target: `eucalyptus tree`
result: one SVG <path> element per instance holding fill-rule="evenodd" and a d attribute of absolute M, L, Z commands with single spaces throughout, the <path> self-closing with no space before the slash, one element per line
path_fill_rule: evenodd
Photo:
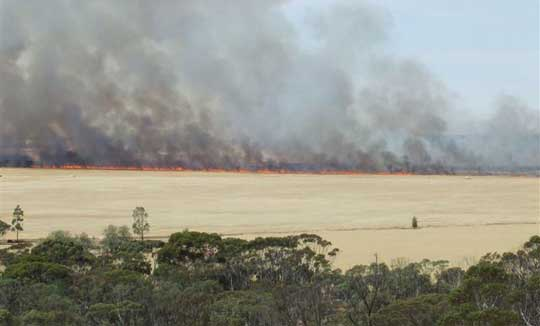
<path fill-rule="evenodd" d="M 16 232 L 16 240 L 18 243 L 19 239 L 19 232 L 23 231 L 24 213 L 24 212 L 20 206 L 21 205 L 17 205 L 13 212 L 12 217 L 11 227 L 12 231 Z"/>
<path fill-rule="evenodd" d="M 133 219 L 133 223 L 132 228 L 134 233 L 140 236 L 141 241 L 144 241 L 144 233 L 149 231 L 150 229 L 150 225 L 148 222 L 148 214 L 144 207 L 136 207 L 133 211 L 132 215 Z"/>

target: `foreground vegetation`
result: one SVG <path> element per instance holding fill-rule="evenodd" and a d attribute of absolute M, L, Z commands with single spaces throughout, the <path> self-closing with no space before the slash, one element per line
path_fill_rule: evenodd
<path fill-rule="evenodd" d="M 0 259 L 5 268 L 0 278 L 0 325 L 236 325 L 240 326 L 303 325 L 416 325 L 540 325 L 540 236 L 531 237 L 517 253 L 489 254 L 467 270 L 448 266 L 445 261 L 397 262 L 389 266 L 376 260 L 370 265 L 356 266 L 347 271 L 334 270 L 331 263 L 338 251 L 318 235 L 304 234 L 295 236 L 260 238 L 250 241 L 211 234 L 187 231 L 172 234 L 167 242 L 152 240 L 135 240 L 127 227 L 108 226 L 100 242 L 83 235 L 73 236 L 59 230 L 31 248 L 28 243 L 19 243 L 1 251 Z"/>

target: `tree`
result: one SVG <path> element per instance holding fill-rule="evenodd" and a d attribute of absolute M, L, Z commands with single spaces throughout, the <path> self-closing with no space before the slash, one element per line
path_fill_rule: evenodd
<path fill-rule="evenodd" d="M 109 225 L 103 232 L 103 238 L 101 241 L 101 246 L 105 252 L 115 254 L 123 248 L 127 246 L 131 239 L 131 234 L 127 226 L 122 226 L 118 227 L 113 225 Z"/>
<path fill-rule="evenodd" d="M 512 279 L 510 274 L 508 274 L 500 263 L 489 261 L 484 258 L 481 262 L 473 266 L 465 273 L 462 285 L 450 293 L 450 302 L 453 307 L 441 320 L 440 324 L 446 326 L 476 325 L 507 326 L 520 325 L 519 320 L 519 315 L 512 308 L 511 283 Z"/>
<path fill-rule="evenodd" d="M 447 296 L 442 294 L 425 294 L 414 298 L 410 298 L 396 301 L 381 309 L 375 316 L 375 324 L 379 326 L 390 326 L 394 325 L 409 326 L 429 326 L 436 325 L 440 317 L 448 308 Z"/>
<path fill-rule="evenodd" d="M 515 253 L 505 253 L 499 257 L 506 271 L 511 274 L 514 302 L 514 307 L 519 313 L 522 320 L 525 325 L 540 326 L 540 236 L 533 236 L 524 244 L 522 248 Z"/>
<path fill-rule="evenodd" d="M 136 207 L 133 211 L 132 215 L 133 219 L 133 223 L 132 227 L 135 234 L 140 235 L 141 241 L 145 240 L 144 239 L 144 232 L 149 231 L 150 227 L 150 226 L 147 220 L 148 216 L 148 214 L 145 209 L 144 207 Z"/>
<path fill-rule="evenodd" d="M 42 242 L 32 249 L 31 253 L 36 256 L 44 258 L 48 262 L 52 262 L 70 267 L 75 266 L 82 268 L 86 266 L 90 266 L 95 260 L 95 256 L 86 248 L 84 248 L 82 244 L 78 243 L 72 239 L 69 238 L 61 239 L 62 238 L 54 239 L 49 238 Z"/>
<path fill-rule="evenodd" d="M 393 299 L 398 299 L 413 298 L 432 291 L 431 276 L 429 273 L 428 275 L 429 269 L 435 264 L 427 260 L 425 260 L 419 263 L 412 263 L 402 266 L 394 266 L 390 272 L 389 277 L 389 292 L 392 296 Z"/>
<path fill-rule="evenodd" d="M 16 325 L 16 323 L 12 314 L 8 310 L 4 309 L 0 309 L 0 325 L 5 325 L 7 326 Z"/>
<path fill-rule="evenodd" d="M 0 220 L 0 236 L 4 236 L 6 233 L 11 227 L 10 225 Z"/>
<path fill-rule="evenodd" d="M 413 215 L 412 222 L 412 227 L 413 229 L 417 229 L 418 227 L 418 221 L 416 217 L 414 216 Z"/>
<path fill-rule="evenodd" d="M 141 320 L 142 319 L 140 315 L 144 312 L 143 305 L 127 300 L 117 303 L 98 303 L 90 306 L 87 314 L 87 318 L 90 325 L 145 325 Z"/>
<path fill-rule="evenodd" d="M 217 296 L 219 298 L 209 308 L 211 325 L 220 326 L 269 325 L 280 325 L 279 316 L 277 311 L 271 294 L 263 291 L 227 291 Z"/>
<path fill-rule="evenodd" d="M 32 309 L 27 312 L 21 317 L 23 325 L 38 325 L 42 326 L 67 325 L 75 325 L 80 324 L 81 321 L 79 316 L 70 314 L 69 312 L 63 311 L 41 311 Z"/>
<path fill-rule="evenodd" d="M 71 233 L 67 231 L 58 230 L 52 232 L 47 236 L 46 240 L 55 240 L 60 241 L 67 242 L 71 241 L 82 246 L 85 250 L 97 249 L 98 247 L 95 239 L 91 238 L 84 232 L 78 235 L 71 235 Z"/>
<path fill-rule="evenodd" d="M 11 229 L 16 232 L 16 241 L 19 242 L 19 232 L 24 230 L 22 224 L 24 220 L 24 212 L 20 206 L 21 205 L 17 205 L 12 214 L 13 218 L 11 224 Z"/>
<path fill-rule="evenodd" d="M 328 274 L 326 275 L 319 275 L 308 283 L 302 284 L 276 285 L 278 286 L 271 285 L 274 301 L 278 312 L 282 319 L 280 325 L 312 325 L 316 326 L 331 325 L 335 325 L 332 320 L 335 315 L 338 301 L 336 295 L 336 289 L 335 285 L 339 276 L 336 274 Z"/>
<path fill-rule="evenodd" d="M 72 271 L 67 267 L 60 264 L 41 261 L 35 261 L 30 260 L 10 265 L 5 270 L 3 276 L 7 278 L 16 279 L 27 281 L 46 283 L 61 282 L 70 282 L 72 274 Z"/>
<path fill-rule="evenodd" d="M 224 247 L 224 242 L 220 235 L 213 233 L 198 232 L 185 230 L 185 231 L 171 234 L 168 241 L 158 253 L 158 262 L 174 265 L 179 265 L 200 262 L 216 262 L 221 260 L 221 252 Z"/>
<path fill-rule="evenodd" d="M 389 289 L 391 278 L 390 271 L 387 265 L 383 263 L 378 263 L 377 258 L 375 262 L 368 266 L 363 265 L 355 266 L 345 273 L 343 284 L 341 286 L 341 296 L 345 304 L 346 314 L 350 323 L 356 326 L 365 325 L 370 326 L 374 325 L 373 320 L 375 314 L 383 307 L 391 302 Z"/>
<path fill-rule="evenodd" d="M 465 272 L 461 268 L 457 267 L 452 267 L 442 271 L 436 275 L 436 285 L 437 291 L 443 293 L 447 293 L 459 287 L 462 283 L 464 276 Z"/>

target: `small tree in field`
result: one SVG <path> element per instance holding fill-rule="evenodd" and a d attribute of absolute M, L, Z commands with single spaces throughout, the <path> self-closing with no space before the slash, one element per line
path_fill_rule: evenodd
<path fill-rule="evenodd" d="M 418 221 L 416 217 L 414 216 L 413 215 L 412 222 L 412 227 L 413 229 L 417 229 L 418 227 Z"/>
<path fill-rule="evenodd" d="M 140 238 L 142 242 L 144 239 L 144 233 L 150 230 L 150 226 L 147 220 L 148 216 L 148 214 L 145 209 L 144 207 L 136 207 L 133 211 L 132 215 L 133 219 L 133 223 L 132 227 L 135 234 L 140 235 Z"/>
<path fill-rule="evenodd" d="M 17 205 L 12 214 L 13 218 L 11 224 L 11 230 L 16 232 L 16 241 L 19 242 L 19 232 L 24 230 L 22 225 L 24 220 L 24 212 L 20 206 L 21 205 Z"/>

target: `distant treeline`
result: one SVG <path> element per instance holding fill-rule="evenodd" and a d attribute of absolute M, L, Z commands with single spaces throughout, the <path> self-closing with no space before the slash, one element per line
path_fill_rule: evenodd
<path fill-rule="evenodd" d="M 20 242 L 0 251 L 3 270 L 0 280 L 0 325 L 114 325 L 259 326 L 364 325 L 373 326 L 492 325 L 540 325 L 540 237 L 534 236 L 516 253 L 489 254 L 466 270 L 449 266 L 446 261 L 396 262 L 390 265 L 379 262 L 375 255 L 373 264 L 355 266 L 347 271 L 335 270 L 331 263 L 339 251 L 328 242 L 313 233 L 293 236 L 258 238 L 250 241 L 187 230 L 172 234 L 166 242 L 133 237 L 128 227 L 108 226 L 99 242 L 83 234 L 75 235 L 60 231 L 51 234 L 36 245 Z"/>
<path fill-rule="evenodd" d="M 269 165 L 240 167 L 212 168 L 187 168 L 186 171 L 211 171 L 244 172 L 249 171 L 255 173 L 259 171 L 281 173 L 311 173 L 316 174 L 348 172 L 355 173 L 373 173 L 427 175 L 509 175 L 540 176 L 540 166 L 480 166 L 476 167 L 448 166 L 440 162 L 421 165 L 388 165 L 383 168 L 375 169 L 347 169 L 344 167 L 322 166 L 316 166 L 300 164 L 288 164 L 284 163 Z M 100 169 L 107 170 L 162 170 L 169 169 L 173 171 L 179 171 L 184 168 L 180 165 L 172 167 L 155 165 L 155 166 L 132 165 L 128 166 L 101 166 L 92 164 L 80 163 L 75 164 L 67 163 L 64 165 L 53 165 L 36 162 L 29 158 L 24 156 L 13 158 L 8 158 L 0 156 L 0 168 L 53 168 L 62 169 L 67 166 L 73 170 L 83 170 L 87 169 L 92 170 Z M 77 165 L 80 168 L 72 168 Z"/>

